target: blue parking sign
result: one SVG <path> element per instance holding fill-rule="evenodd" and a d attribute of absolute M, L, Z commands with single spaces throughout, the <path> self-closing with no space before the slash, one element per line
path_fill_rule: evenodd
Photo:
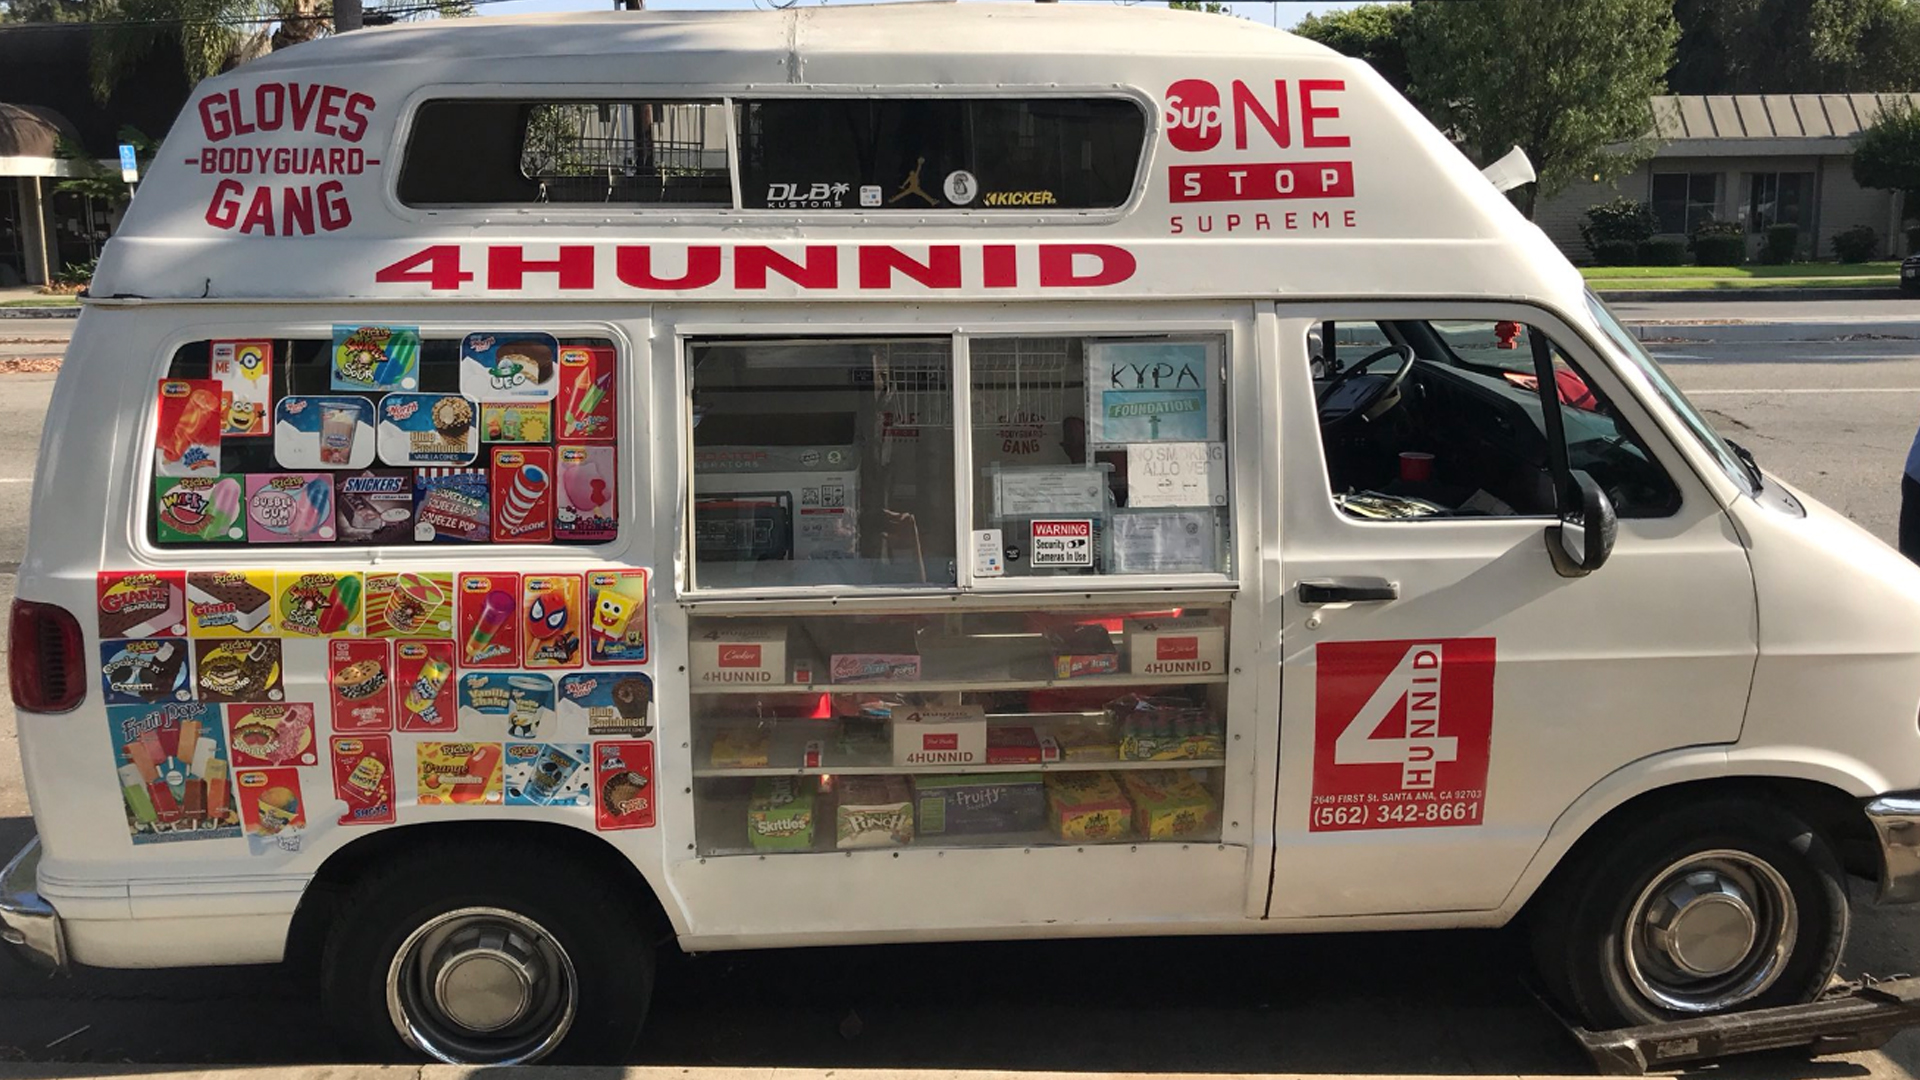
<path fill-rule="evenodd" d="M 138 179 L 138 169 L 135 151 L 135 147 L 131 144 L 120 144 L 118 148 L 123 181 L 131 184 Z"/>

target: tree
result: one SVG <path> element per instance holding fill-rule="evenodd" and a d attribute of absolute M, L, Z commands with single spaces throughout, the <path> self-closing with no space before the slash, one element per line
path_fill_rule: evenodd
<path fill-rule="evenodd" d="M 1852 164 L 1854 178 L 1862 187 L 1884 189 L 1904 193 L 1906 212 L 1909 218 L 1920 216 L 1920 109 L 1909 103 L 1882 111 L 1876 122 L 1861 135 L 1856 143 Z"/>
<path fill-rule="evenodd" d="M 1404 94 L 1408 92 L 1410 80 L 1409 41 L 1413 10 L 1410 4 L 1367 3 L 1349 9 L 1308 16 L 1292 29 L 1294 33 L 1325 45 L 1345 55 L 1366 61 L 1387 81 Z"/>
<path fill-rule="evenodd" d="M 1540 179 L 1520 197 L 1529 217 L 1539 196 L 1556 194 L 1580 176 L 1616 176 L 1652 153 L 1650 97 L 1662 92 L 1678 32 L 1668 0 L 1475 0 L 1469 3 L 1417 3 L 1413 6 L 1411 68 L 1414 94 L 1427 113 L 1484 166 L 1517 146 L 1524 148 Z"/>
<path fill-rule="evenodd" d="M 1915 0 L 1675 0 L 1675 15 L 1683 30 L 1668 82 L 1675 94 L 1874 92 L 1920 89 L 1920 3 Z"/>
<path fill-rule="evenodd" d="M 1227 4 L 1216 0 L 1169 0 L 1168 7 L 1173 10 L 1184 10 L 1215 14 L 1231 14 Z"/>

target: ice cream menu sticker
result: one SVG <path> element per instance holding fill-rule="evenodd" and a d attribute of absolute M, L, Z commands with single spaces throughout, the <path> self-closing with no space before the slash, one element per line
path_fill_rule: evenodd
<path fill-rule="evenodd" d="M 1106 342 L 1087 345 L 1087 440 L 1090 445 L 1119 448 L 1127 444 L 1154 442 L 1223 442 L 1223 411 L 1224 387 L 1219 347 L 1213 342 Z"/>
<path fill-rule="evenodd" d="M 333 364 L 331 388 L 335 390 L 370 391 L 413 390 L 418 386 L 417 372 L 419 363 L 420 341 L 418 330 L 412 327 L 334 326 L 333 331 Z"/>
<path fill-rule="evenodd" d="M 217 706 L 197 703 L 168 703 L 164 704 L 108 707 L 108 720 L 130 836 L 135 845 L 187 840 L 230 838 L 241 836 L 240 820 L 230 787 L 231 772 Z"/>

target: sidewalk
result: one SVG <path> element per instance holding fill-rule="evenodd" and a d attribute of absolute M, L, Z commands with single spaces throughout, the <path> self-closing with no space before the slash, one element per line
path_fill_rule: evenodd
<path fill-rule="evenodd" d="M 1258 1080 L 1295 1074 L 1219 1073 L 1091 1073 L 884 1069 L 862 1070 L 834 1069 L 728 1068 L 656 1066 L 602 1067 L 556 1066 L 484 1067 L 444 1066 L 274 1066 L 270 1067 L 216 1066 L 199 1069 L 180 1069 L 150 1066 L 121 1066 L 0 1064 L 0 1080 L 94 1080 L 98 1078 L 137 1076 L 147 1080 L 793 1080 L 1096 1080 Z M 1390 1078 L 1343 1077 L 1337 1074 L 1316 1074 L 1316 1080 L 1456 1080 L 1460 1078 L 1397 1076 Z M 1477 1080 L 1557 1080 L 1549 1077 L 1476 1072 Z M 1807 1065 L 1807 1076 L 1828 1071 Z"/>

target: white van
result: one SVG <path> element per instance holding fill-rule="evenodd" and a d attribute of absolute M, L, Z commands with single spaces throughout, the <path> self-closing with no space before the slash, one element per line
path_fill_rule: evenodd
<path fill-rule="evenodd" d="M 1367 66 L 1250 22 L 1147 9 L 971 3 L 460 20 L 355 33 L 274 54 L 196 90 L 94 278 L 48 416 L 12 627 L 11 678 L 38 838 L 5 875 L 7 938 L 51 964 L 145 967 L 320 960 L 327 1011 L 364 1052 L 477 1063 L 620 1057 L 651 994 L 657 939 L 694 951 L 838 943 L 1500 926 L 1528 916 L 1551 988 L 1594 1026 L 1808 1001 L 1828 983 L 1847 933 L 1846 872 L 1877 878 L 1884 901 L 1920 895 L 1920 570 L 1725 443 L 1509 202 Z"/>

